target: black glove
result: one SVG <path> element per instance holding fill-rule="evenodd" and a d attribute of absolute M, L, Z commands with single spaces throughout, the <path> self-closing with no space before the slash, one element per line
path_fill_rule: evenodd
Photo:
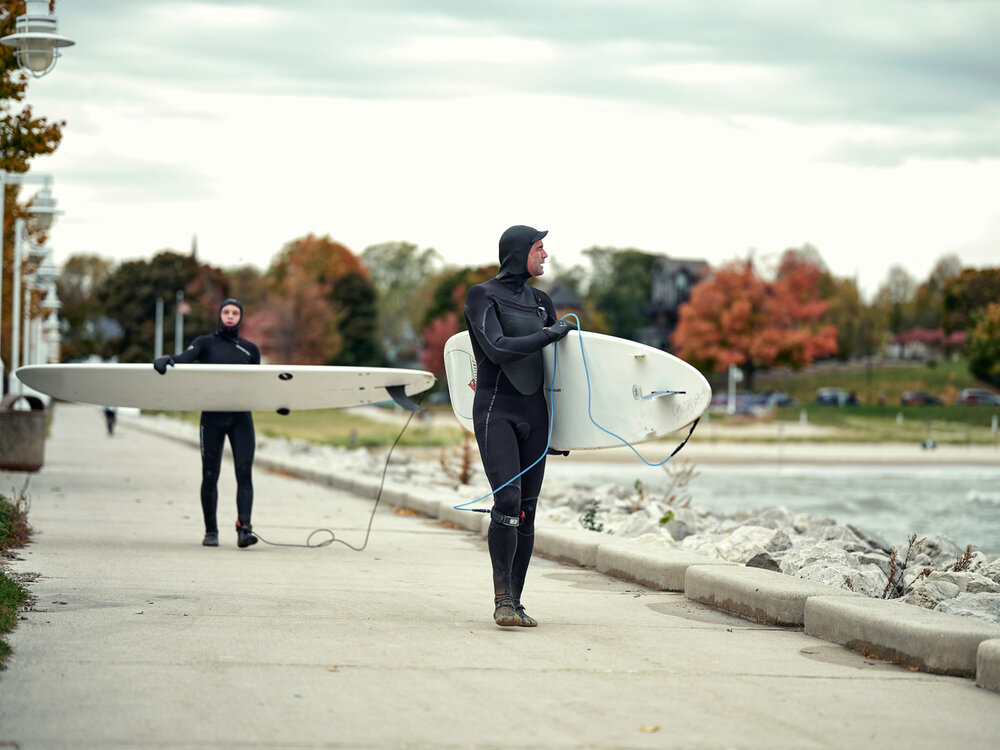
<path fill-rule="evenodd" d="M 551 341 L 558 341 L 564 338 L 571 331 L 579 329 L 576 323 L 567 319 L 562 319 L 546 329 Z"/>
<path fill-rule="evenodd" d="M 172 355 L 165 355 L 154 360 L 153 365 L 154 369 L 160 374 L 165 375 L 167 366 L 174 366 L 174 361 Z"/>

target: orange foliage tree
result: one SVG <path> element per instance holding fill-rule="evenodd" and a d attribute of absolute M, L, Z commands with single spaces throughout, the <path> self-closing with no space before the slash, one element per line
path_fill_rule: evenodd
<path fill-rule="evenodd" d="M 816 286 L 822 271 L 812 264 L 795 259 L 781 265 L 776 281 L 767 281 L 757 277 L 750 261 L 728 264 L 694 287 L 689 301 L 680 308 L 679 323 L 672 337 L 672 343 L 677 356 L 707 370 L 722 371 L 733 365 L 741 367 L 744 371 L 748 388 L 752 389 L 754 371 L 781 364 L 801 369 L 817 358 L 837 352 L 836 326 L 822 323 L 828 304 L 816 296 Z"/>
<path fill-rule="evenodd" d="M 340 364 L 342 360 L 351 364 L 382 364 L 371 360 L 378 358 L 375 339 L 377 322 L 373 288 L 362 262 L 349 249 L 325 236 L 320 238 L 310 234 L 287 244 L 271 263 L 267 273 L 271 286 L 267 308 L 248 317 L 244 334 L 260 346 L 264 356 L 284 363 L 307 364 Z"/>

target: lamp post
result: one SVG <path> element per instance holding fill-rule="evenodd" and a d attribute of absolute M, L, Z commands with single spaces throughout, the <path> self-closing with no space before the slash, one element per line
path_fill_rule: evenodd
<path fill-rule="evenodd" d="M 28 212 L 35 217 L 40 228 L 44 231 L 51 229 L 55 216 L 60 212 L 55 209 L 56 202 L 51 193 L 51 176 L 0 172 L 0 227 L 3 223 L 4 211 L 4 194 L 7 184 L 21 184 L 25 182 L 43 182 L 43 188 L 33 200 Z M 21 216 L 15 220 L 12 279 L 12 328 L 10 373 L 14 372 L 20 364 L 21 336 L 21 274 L 24 253 L 23 248 L 26 233 L 25 221 Z M 0 383 L 3 375 L 3 362 L 0 358 Z M 29 317 L 26 313 L 25 320 Z"/>
<path fill-rule="evenodd" d="M 40 78 L 52 70 L 61 54 L 58 49 L 76 44 L 73 40 L 58 34 L 56 17 L 50 14 L 48 0 L 26 0 L 26 14 L 17 17 L 15 24 L 15 33 L 1 38 L 0 44 L 15 48 L 15 56 L 21 68 L 36 78 Z"/>

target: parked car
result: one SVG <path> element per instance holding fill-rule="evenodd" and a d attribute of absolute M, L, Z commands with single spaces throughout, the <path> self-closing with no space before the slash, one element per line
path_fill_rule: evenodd
<path fill-rule="evenodd" d="M 816 403 L 823 405 L 836 405 L 840 406 L 857 404 L 857 397 L 853 392 L 849 393 L 844 388 L 834 387 L 826 387 L 818 389 L 817 394 Z"/>
<path fill-rule="evenodd" d="M 904 391 L 901 397 L 901 404 L 905 406 L 914 405 L 943 405 L 943 400 L 926 392 L 918 391 Z"/>
<path fill-rule="evenodd" d="M 783 406 L 794 406 L 798 405 L 798 401 L 782 391 L 772 390 L 765 390 L 755 395 L 755 404 L 768 408 Z"/>
<path fill-rule="evenodd" d="M 1000 395 L 985 389 L 979 389 L 973 388 L 971 389 L 965 389 L 961 391 L 957 399 L 957 403 L 961 404 L 976 405 L 1000 405 Z"/>

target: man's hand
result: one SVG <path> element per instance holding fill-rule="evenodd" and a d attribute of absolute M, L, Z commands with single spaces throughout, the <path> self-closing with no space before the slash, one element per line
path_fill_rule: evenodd
<path fill-rule="evenodd" d="M 566 337 L 570 331 L 579 330 L 576 323 L 567 319 L 562 319 L 546 329 L 552 341 L 558 341 Z"/>
<path fill-rule="evenodd" d="M 167 366 L 174 366 L 174 361 L 172 355 L 165 355 L 154 360 L 153 365 L 154 369 L 160 374 L 165 375 Z"/>

